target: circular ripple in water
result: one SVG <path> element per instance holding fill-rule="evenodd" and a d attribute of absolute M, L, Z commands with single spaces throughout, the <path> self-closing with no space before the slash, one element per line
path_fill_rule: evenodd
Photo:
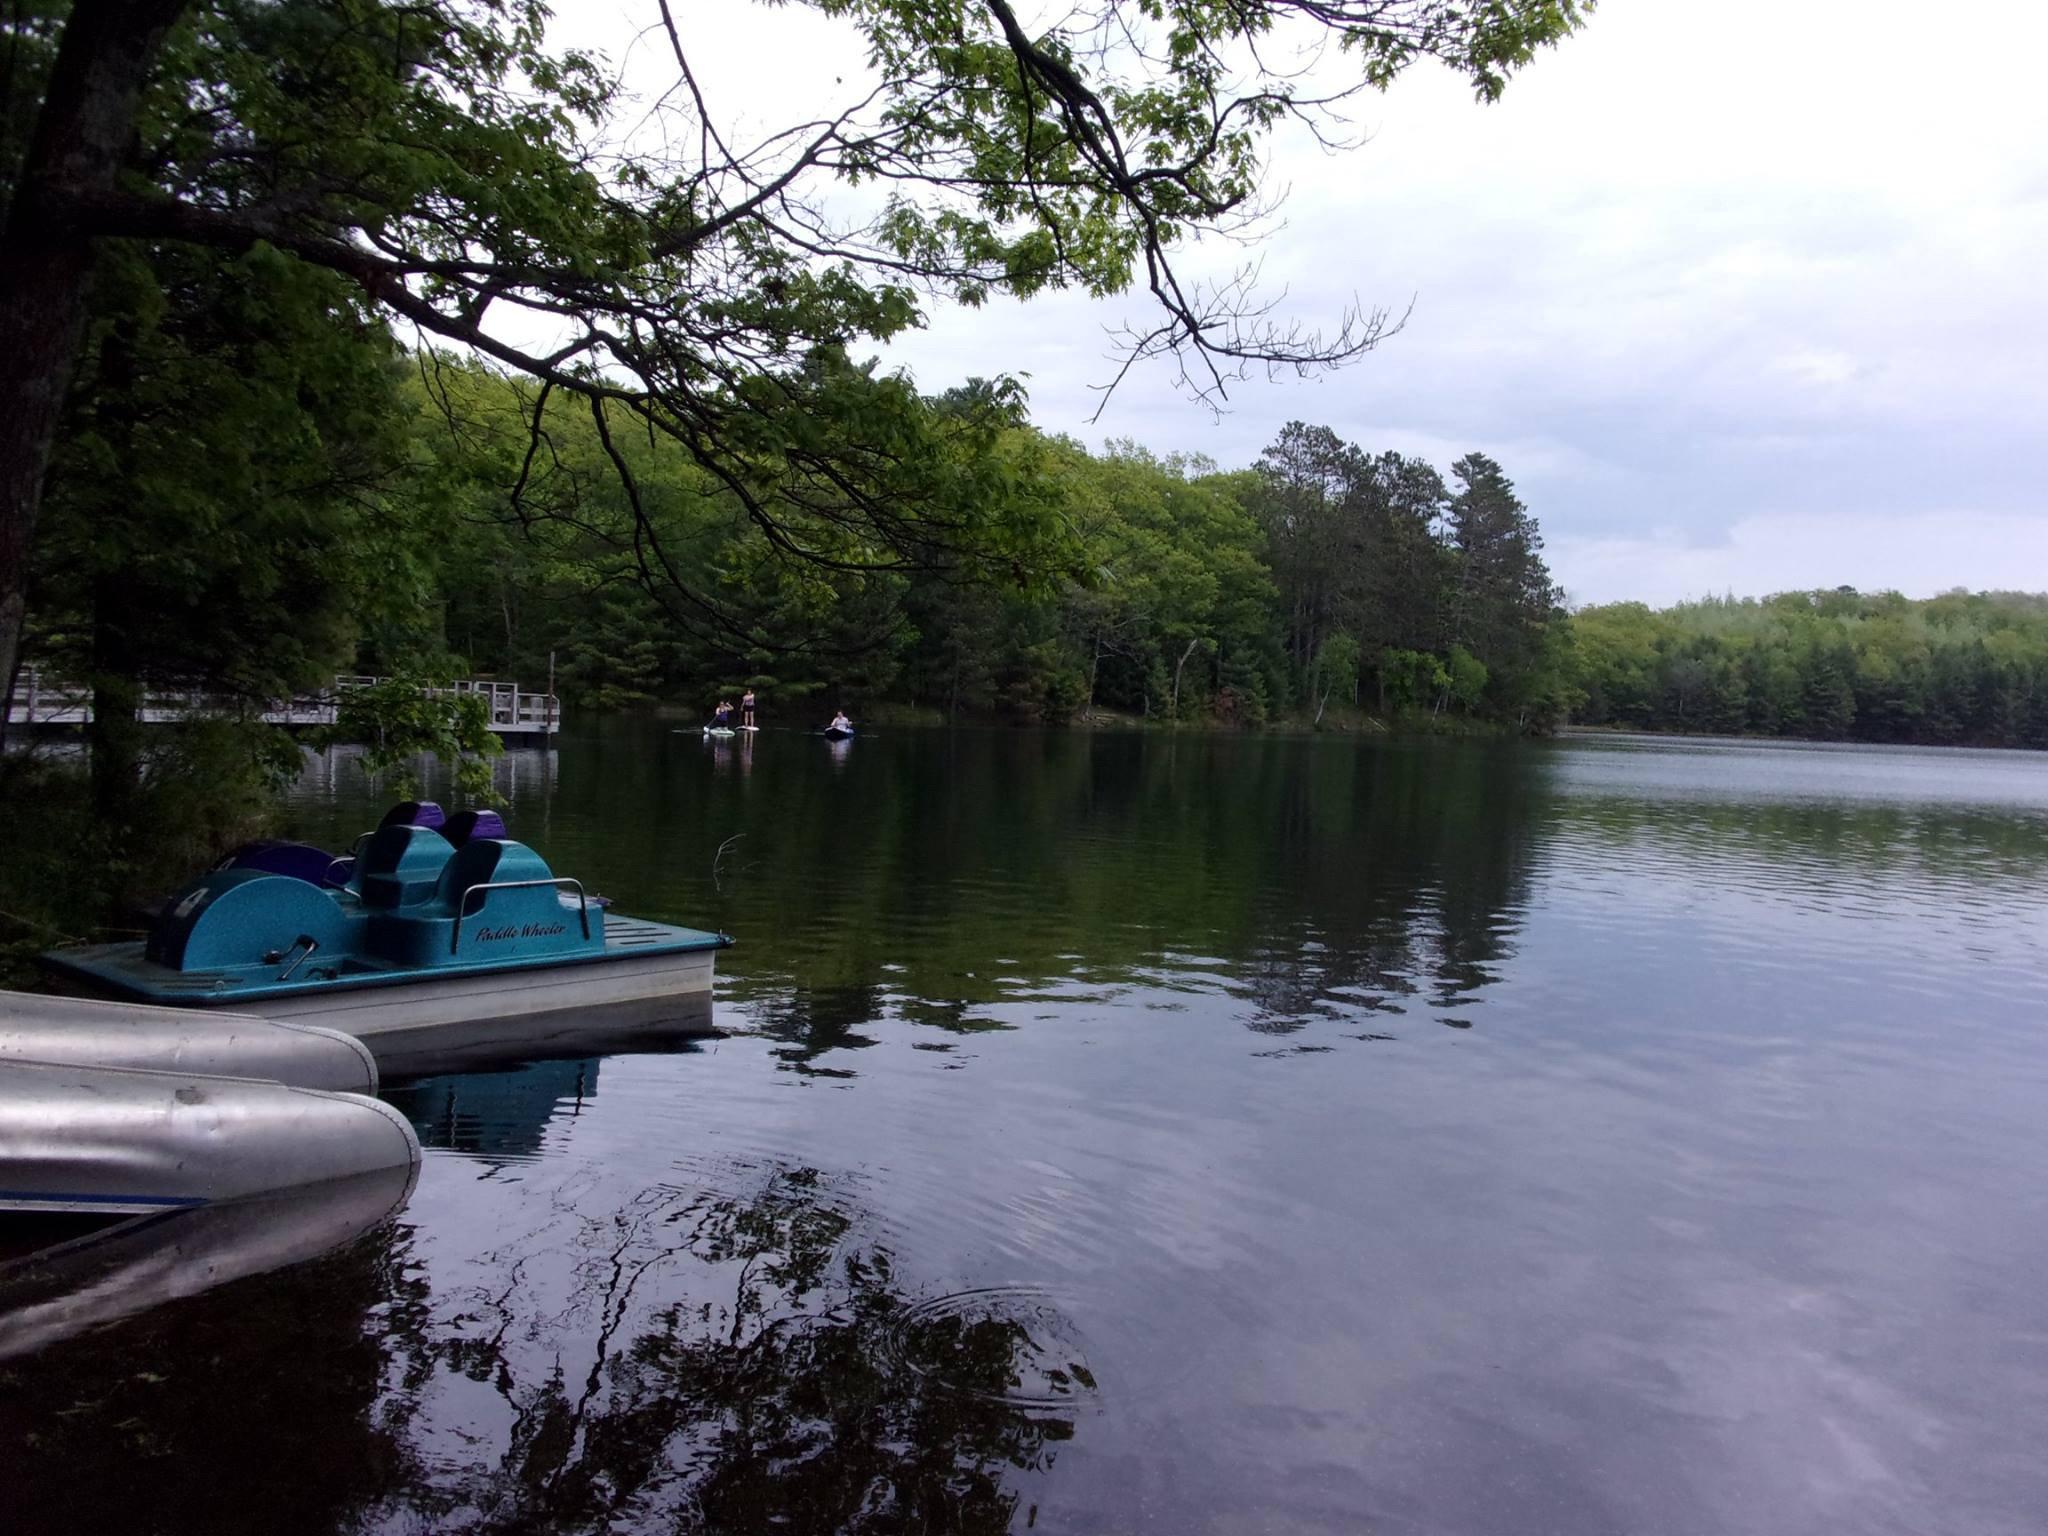
<path fill-rule="evenodd" d="M 1092 1403 L 1097 1389 L 1078 1331 L 1046 1294 L 1026 1287 L 990 1287 L 949 1294 L 922 1302 L 905 1313 L 892 1329 L 891 1346 L 902 1364 L 946 1391 L 1031 1410 L 1076 1409 Z"/>

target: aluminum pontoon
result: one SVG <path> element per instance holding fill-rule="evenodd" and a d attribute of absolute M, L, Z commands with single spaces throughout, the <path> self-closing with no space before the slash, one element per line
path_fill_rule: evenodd
<path fill-rule="evenodd" d="M 416 1169 L 421 1153 L 411 1126 L 398 1111 L 377 1099 L 247 1078 L 32 1061 L 16 1057 L 0 1063 L 0 1211 L 102 1215 L 146 1213 L 231 1202 L 267 1192 L 363 1174 Z"/>

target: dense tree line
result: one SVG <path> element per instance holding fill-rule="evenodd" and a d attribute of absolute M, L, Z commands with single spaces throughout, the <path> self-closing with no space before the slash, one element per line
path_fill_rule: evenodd
<path fill-rule="evenodd" d="M 598 413 L 470 360 L 397 350 L 328 276 L 260 253 L 224 269 L 175 254 L 108 265 L 71 423 L 54 459 L 28 629 L 30 659 L 94 690 L 93 756 L 100 817 L 118 819 L 149 744 L 135 713 L 150 689 L 200 689 L 245 712 L 349 670 L 437 677 L 468 670 L 538 682 L 554 667 L 561 693 L 583 711 L 709 699 L 751 685 L 774 707 L 905 702 L 948 715 L 1055 722 L 1106 709 L 1161 720 L 1255 724 L 1280 716 L 1322 720 L 1333 702 L 1374 713 L 1548 725 L 1567 701 L 1562 616 L 1534 523 L 1498 464 L 1472 453 L 1443 475 L 1422 460 L 1364 452 L 1324 428 L 1289 424 L 1254 467 L 1233 471 L 1115 441 L 1098 454 L 1031 428 L 1015 386 L 974 382 L 932 402 L 928 478 L 978 502 L 984 550 L 1014 552 L 1008 567 L 845 564 L 790 557 L 717 478 L 657 436 L 627 436 Z M 291 759 L 282 734 L 246 730 L 242 748 L 257 765 Z"/>
<path fill-rule="evenodd" d="M 610 438 L 591 414 L 542 401 L 503 374 L 432 358 L 423 374 L 422 441 L 449 533 L 426 554 L 444 628 L 436 641 L 483 671 L 538 679 L 554 656 L 560 690 L 586 710 L 663 700 L 697 704 L 748 685 L 779 709 L 822 695 L 859 709 L 891 700 L 958 715 L 1055 722 L 1106 709 L 1159 720 L 1255 723 L 1282 716 L 1323 719 L 1331 707 L 1543 727 L 1563 706 L 1563 620 L 1534 523 L 1499 464 L 1473 453 L 1442 474 L 1421 460 L 1363 452 L 1326 429 L 1290 424 L 1254 467 L 1233 471 L 1115 441 L 1098 454 L 1031 429 L 1015 394 L 978 382 L 936 402 L 939 447 L 1003 523 L 1040 529 L 1033 558 L 1051 561 L 1051 574 L 917 568 L 838 570 L 786 560 L 715 479 L 658 440 Z M 364 666 L 402 661 L 370 649 Z"/>
<path fill-rule="evenodd" d="M 2048 747 L 2048 595 L 1953 592 L 1918 602 L 1893 593 L 1863 594 L 1847 587 L 1753 599 L 1709 599 L 1655 612 L 1635 602 L 1584 609 L 1573 616 L 1574 679 L 1582 698 L 1573 717 L 1586 723 L 1647 729 L 1882 742 Z"/>
<path fill-rule="evenodd" d="M 1369 454 L 1321 428 L 1290 424 L 1255 466 L 1234 472 L 1116 442 L 1097 453 L 1033 430 L 1013 389 L 975 383 L 935 402 L 934 479 L 972 480 L 990 524 L 1038 530 L 1011 575 L 918 567 L 841 569 L 786 557 L 719 480 L 659 438 L 627 435 L 500 372 L 441 356 L 293 346 L 293 318 L 322 300 L 259 265 L 240 275 L 236 305 L 261 310 L 269 335 L 223 343 L 187 322 L 213 311 L 146 275 L 89 348 L 94 403 L 59 454 L 30 635 L 39 660 L 97 686 L 109 750 L 130 751 L 133 709 L 144 687 L 198 686 L 257 701 L 316 684 L 334 670 L 467 669 L 539 682 L 554 661 L 560 692 L 585 711 L 667 701 L 694 704 L 751 685 L 774 707 L 904 701 L 947 714 L 1053 722 L 1104 709 L 1163 720 L 1323 718 L 1333 703 L 1374 712 L 1548 725 L 1564 703 L 1560 614 L 1534 523 L 1499 465 L 1472 453 L 1443 475 L 1419 459 Z M 166 401 L 198 392 L 212 408 L 192 427 Z M 196 545 L 170 535 L 200 507 L 210 536 Z"/>

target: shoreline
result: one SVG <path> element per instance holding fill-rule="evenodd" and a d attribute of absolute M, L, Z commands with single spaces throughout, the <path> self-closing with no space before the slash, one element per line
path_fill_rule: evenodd
<path fill-rule="evenodd" d="M 2048 747 L 1986 742 L 1941 742 L 1910 740 L 1878 741 L 1852 738 L 1681 731 L 1648 727 L 1567 723 L 1550 732 L 1551 738 L 1630 739 L 1662 743 L 1718 743 L 1728 745 L 1873 750 L 1926 751 L 1955 751 L 2048 754 Z"/>

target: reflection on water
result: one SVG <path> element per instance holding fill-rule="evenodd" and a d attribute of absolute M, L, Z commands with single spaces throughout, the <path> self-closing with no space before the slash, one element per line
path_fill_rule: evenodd
<path fill-rule="evenodd" d="M 575 1116 L 597 1088 L 598 1059 L 533 1062 L 502 1071 L 478 1071 L 456 1076 L 425 1078 L 389 1087 L 383 1096 L 408 1117 L 423 1147 L 451 1150 L 485 1158 L 517 1158 L 538 1155 L 549 1123 L 559 1116 Z"/>
<path fill-rule="evenodd" d="M 219 1283 L 111 1326 L 69 1335 L 33 1358 L 0 1363 L 0 1503 L 10 1533 L 156 1532 L 215 1536 L 346 1529 L 376 1486 L 412 1475 L 405 1426 L 386 1411 L 387 1320 L 403 1317 L 424 1289 L 385 1226 L 328 1252 L 251 1277 L 230 1264 Z M 124 1277 L 110 1270 L 80 1283 L 119 1303 L 92 1321 L 104 1321 L 143 1293 L 113 1288 Z M 234 1224 L 252 1211 L 225 1207 L 209 1214 Z M 138 1242 L 122 1251 L 147 1268 Z"/>
<path fill-rule="evenodd" d="M 1526 901 L 1536 823 L 1530 812 L 1550 772 L 1544 758 L 1504 747 L 1316 751 L 1282 740 L 910 735 L 867 740 L 839 775 L 777 758 L 744 787 L 701 781 L 703 824 L 745 837 L 746 868 L 710 888 L 701 878 L 707 835 L 688 825 L 662 829 L 616 883 L 630 899 L 671 911 L 714 910 L 743 946 L 722 959 L 737 1017 L 786 1043 L 785 1059 L 799 1071 L 853 1070 L 850 1058 L 820 1059 L 870 1042 L 863 1026 L 892 1018 L 966 1030 L 1003 1027 L 1002 1005 L 1180 993 L 1238 1000 L 1240 1022 L 1263 1034 L 1287 1034 L 1321 1019 L 1360 1024 L 1372 1013 L 1417 1005 L 1445 1015 L 1493 976 Z"/>
<path fill-rule="evenodd" d="M 400 1343 L 403 1414 L 475 1424 L 479 1413 L 445 1414 L 456 1381 L 471 1382 L 497 1400 L 501 1432 L 485 1457 L 438 1466 L 367 1513 L 375 1525 L 405 1524 L 407 1516 L 465 1530 L 604 1531 L 628 1522 L 637 1529 L 1002 1532 L 1019 1510 L 1012 1474 L 1048 1472 L 1086 1397 L 1088 1375 L 1050 1307 L 997 1297 L 966 1311 L 918 1304 L 901 1288 L 889 1250 L 862 1240 L 859 1198 L 813 1168 L 728 1168 L 717 1189 L 654 1186 L 614 1206 L 546 1209 L 481 1261 L 495 1278 L 443 1303 L 437 1325 Z M 1016 1390 L 1022 1380 L 1052 1384 L 1031 1395 Z"/>
<path fill-rule="evenodd" d="M 20 1530 L 432 1530 L 573 1532 L 636 1529 L 1002 1532 L 1020 1512 L 1017 1477 L 1048 1474 L 1095 1389 L 1078 1337 L 1049 1298 L 1022 1293 L 917 1299 L 903 1288 L 889 1248 L 865 1239 L 859 1195 L 813 1168 L 734 1165 L 687 1186 L 653 1186 L 615 1202 L 539 1197 L 453 1273 L 434 1274 L 430 1237 L 390 1226 L 337 1255 L 157 1311 L 124 1333 L 47 1329 L 38 1370 L 0 1371 L 0 1431 L 33 1454 L 0 1470 L 0 1490 Z M 50 1473 L 99 1474 L 85 1490 Z"/>
<path fill-rule="evenodd" d="M 303 804 L 322 800 L 332 807 L 355 807 L 357 816 L 376 802 L 384 781 L 364 769 L 362 747 L 343 743 L 305 754 L 304 770 L 294 792 Z M 530 810 L 545 819 L 549 801 L 558 784 L 559 751 L 534 747 L 514 747 L 488 761 L 492 788 L 510 816 Z M 438 765 L 432 760 L 422 756 L 407 763 L 405 773 L 423 780 L 432 778 Z M 335 840 L 337 846 L 346 846 L 354 834 Z M 401 797 L 390 793 L 385 801 Z M 374 820 L 358 831 L 375 826 Z"/>
<path fill-rule="evenodd" d="M 2048 1230 L 2035 1219 L 2048 1062 L 2048 762 L 2032 755 L 1793 749 L 1615 740 L 1522 744 L 892 731 L 835 752 L 793 730 L 731 744 L 622 722 L 527 756 L 512 826 L 630 912 L 725 929 L 714 1041 L 574 1020 L 539 1039 L 420 1043 L 391 1091 L 430 1148 L 418 1191 L 400 1218 L 327 1254 L 77 1334 L 0 1367 L 0 1434 L 30 1453 L 0 1466 L 0 1504 L 35 1529 L 1044 1531 L 1532 1533 L 2031 1533 L 2048 1501 L 2036 1427 L 2048 1418 Z M 375 816 L 368 787 L 333 773 L 305 786 L 300 833 L 337 841 Z M 223 1525 L 199 1489 L 249 1488 Z"/>
<path fill-rule="evenodd" d="M 102 1226 L 0 1264 L 0 1360 L 29 1355 L 84 1332 L 239 1279 L 300 1263 L 346 1244 L 383 1223 L 405 1206 L 418 1171 L 410 1165 L 300 1186 L 287 1193 L 131 1219 Z"/>
<path fill-rule="evenodd" d="M 792 989 L 786 996 L 772 997 L 752 1018 L 762 1034 L 785 1043 L 776 1055 L 788 1068 L 809 1075 L 852 1075 L 850 1068 L 821 1066 L 821 1057 L 872 1046 L 878 1041 L 860 1033 L 858 1027 L 882 1015 L 887 1006 L 885 989 L 878 985 Z"/>

